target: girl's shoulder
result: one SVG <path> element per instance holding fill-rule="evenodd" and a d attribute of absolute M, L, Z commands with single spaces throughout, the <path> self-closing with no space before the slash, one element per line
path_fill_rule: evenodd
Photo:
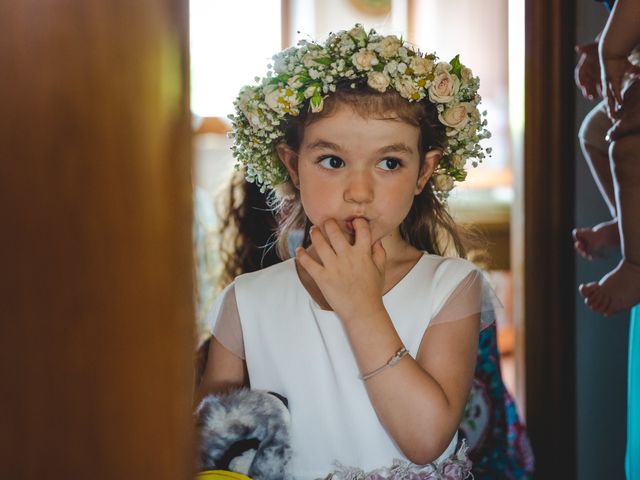
<path fill-rule="evenodd" d="M 437 255 L 424 252 L 423 255 L 423 259 L 427 265 L 432 274 L 438 279 L 462 280 L 464 278 L 470 273 L 474 271 L 480 273 L 480 269 L 472 262 L 463 258 Z"/>
<path fill-rule="evenodd" d="M 235 278 L 234 283 L 252 281 L 258 281 L 266 279 L 273 279 L 278 277 L 290 275 L 292 271 L 295 273 L 294 258 L 290 258 L 286 260 L 256 271 L 242 274 Z"/>
<path fill-rule="evenodd" d="M 481 271 L 474 263 L 462 258 L 436 255 L 425 253 L 422 260 L 423 267 L 420 273 L 420 281 L 429 288 L 432 293 L 434 299 L 443 299 L 447 297 L 459 286 L 470 280 L 481 281 L 483 276 Z"/>
<path fill-rule="evenodd" d="M 287 260 L 254 272 L 242 274 L 235 278 L 234 282 L 236 294 L 244 292 L 256 296 L 269 294 L 271 297 L 276 292 L 280 290 L 288 290 L 295 282 L 297 275 L 293 258 Z"/>

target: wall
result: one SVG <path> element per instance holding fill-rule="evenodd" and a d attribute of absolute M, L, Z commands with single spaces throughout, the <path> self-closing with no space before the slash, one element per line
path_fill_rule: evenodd
<path fill-rule="evenodd" d="M 577 368 L 577 446 L 578 478 L 582 480 L 606 478 L 615 479 L 624 478 L 624 454 L 626 430 L 626 387 L 628 312 L 606 319 L 594 313 L 585 306 L 582 298 L 576 290 L 576 346 Z M 577 152 L 576 185 L 576 225 L 583 226 L 593 225 L 609 219 L 609 213 L 595 185 L 579 148 L 575 148 Z M 607 15 L 605 8 L 589 0 L 577 1 L 577 43 L 585 43 L 593 39 L 605 23 Z M 576 265 L 576 279 L 578 284 L 599 279 L 617 263 L 618 257 L 603 261 L 587 262 L 578 257 Z M 576 89 L 576 133 L 581 121 L 592 106 Z"/>

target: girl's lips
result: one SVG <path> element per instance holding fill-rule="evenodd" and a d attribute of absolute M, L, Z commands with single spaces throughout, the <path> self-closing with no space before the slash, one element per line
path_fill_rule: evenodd
<path fill-rule="evenodd" d="M 354 230 L 353 222 L 351 221 L 346 221 L 346 228 L 348 231 L 348 232 L 352 234 L 355 233 L 355 228 Z"/>
<path fill-rule="evenodd" d="M 353 225 L 353 221 L 357 218 L 364 218 L 362 219 L 369 221 L 364 217 L 348 217 L 345 222 L 346 228 L 348 231 L 348 232 L 352 234 L 355 233 L 355 229 Z"/>

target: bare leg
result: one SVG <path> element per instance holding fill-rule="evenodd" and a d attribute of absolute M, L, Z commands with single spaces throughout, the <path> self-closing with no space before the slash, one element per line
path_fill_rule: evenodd
<path fill-rule="evenodd" d="M 615 195 L 623 259 L 617 267 L 606 275 L 600 281 L 579 286 L 588 306 L 599 312 L 608 315 L 640 303 L 640 215 L 638 211 L 640 207 L 640 79 L 628 86 L 623 97 L 623 113 L 621 118 L 611 130 L 612 141 L 610 154 L 615 180 Z"/>
<path fill-rule="evenodd" d="M 573 230 L 574 245 L 579 254 L 588 260 L 605 257 L 612 248 L 618 246 L 620 242 L 618 228 L 613 180 L 609 158 L 609 145 L 605 138 L 607 132 L 612 124 L 606 113 L 604 102 L 600 102 L 584 119 L 579 134 L 580 144 L 585 158 L 598 188 L 609 209 L 612 219 L 589 228 L 577 228 Z"/>

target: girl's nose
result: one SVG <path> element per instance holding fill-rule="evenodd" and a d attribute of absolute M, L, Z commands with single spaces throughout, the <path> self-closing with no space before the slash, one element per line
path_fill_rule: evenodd
<path fill-rule="evenodd" d="M 362 174 L 355 174 L 350 177 L 344 193 L 344 201 L 352 203 L 368 203 L 372 201 L 374 196 L 373 185 L 371 179 L 364 173 Z"/>

